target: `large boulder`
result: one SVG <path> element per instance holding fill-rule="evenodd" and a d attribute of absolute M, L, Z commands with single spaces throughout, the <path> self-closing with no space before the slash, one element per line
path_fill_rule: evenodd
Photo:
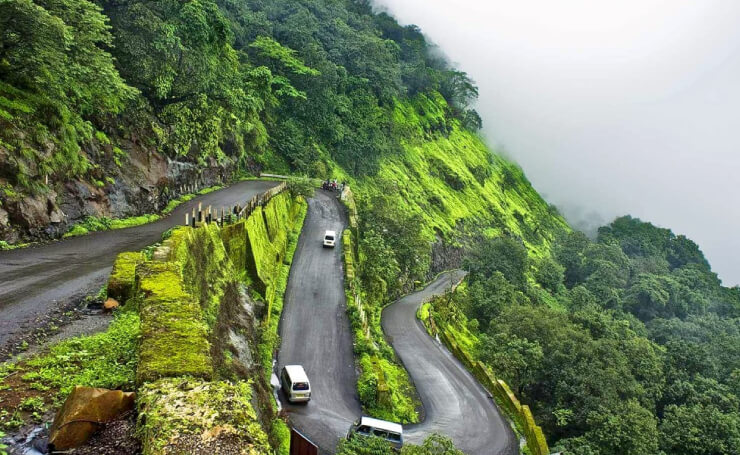
<path fill-rule="evenodd" d="M 11 222 L 31 231 L 35 229 L 37 230 L 44 227 L 50 223 L 50 219 L 48 211 L 48 202 L 46 197 L 41 195 L 29 196 L 23 198 L 18 201 L 14 201 L 8 205 Z"/>
<path fill-rule="evenodd" d="M 135 394 L 121 391 L 77 386 L 72 391 L 62 407 L 57 413 L 50 431 L 49 446 L 55 450 L 67 450 L 81 445 L 87 441 L 93 433 L 106 423 L 114 420 L 125 412 L 134 409 Z"/>

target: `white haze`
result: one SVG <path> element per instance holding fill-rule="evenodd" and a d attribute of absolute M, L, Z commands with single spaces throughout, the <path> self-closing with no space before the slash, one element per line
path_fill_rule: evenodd
<path fill-rule="evenodd" d="M 630 214 L 688 236 L 698 243 L 727 286 L 740 283 L 740 47 L 740 2 L 732 0 L 626 0 L 609 2 L 589 0 L 532 1 L 418 0 L 378 0 L 378 8 L 386 8 L 404 24 L 416 24 L 463 70 L 469 73 L 481 87 L 478 109 L 484 119 L 484 132 L 491 142 L 504 148 L 523 168 L 537 189 L 551 202 L 559 206 L 574 225 L 581 227 L 607 223 L 617 215 Z"/>

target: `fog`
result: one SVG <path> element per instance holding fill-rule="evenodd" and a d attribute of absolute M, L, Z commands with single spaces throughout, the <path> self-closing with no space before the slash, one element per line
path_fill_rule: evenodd
<path fill-rule="evenodd" d="M 698 243 L 726 286 L 740 284 L 740 83 L 740 2 L 729 0 L 625 0 L 618 2 L 583 0 L 538 1 L 468 0 L 377 0 L 379 8 L 386 8 L 404 24 L 417 24 L 459 68 L 471 74 L 481 89 L 477 108 L 484 120 L 484 136 L 520 164 L 534 185 L 549 202 L 556 204 L 574 225 L 587 229 L 610 221 L 617 215 L 630 214 L 690 237 Z"/>

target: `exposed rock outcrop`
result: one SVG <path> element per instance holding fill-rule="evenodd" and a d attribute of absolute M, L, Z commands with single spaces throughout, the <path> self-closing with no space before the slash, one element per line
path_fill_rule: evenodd
<path fill-rule="evenodd" d="M 44 180 L 43 190 L 25 191 L 15 188 L 10 190 L 10 185 L 0 174 L 0 240 L 10 242 L 47 240 L 61 237 L 74 225 L 88 217 L 102 217 L 121 218 L 159 212 L 173 199 L 182 195 L 184 186 L 203 188 L 227 181 L 233 177 L 233 166 L 230 162 L 222 163 L 210 162 L 200 166 L 186 162 L 174 161 L 154 151 L 145 149 L 134 143 L 130 143 L 123 158 L 118 159 L 120 165 L 101 160 L 99 173 L 88 181 L 78 180 L 54 180 L 39 176 L 35 178 Z"/>

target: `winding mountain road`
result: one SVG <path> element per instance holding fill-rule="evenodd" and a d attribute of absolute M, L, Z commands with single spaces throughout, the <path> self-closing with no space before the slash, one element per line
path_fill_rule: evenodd
<path fill-rule="evenodd" d="M 416 317 L 417 309 L 423 302 L 436 295 L 440 295 L 464 277 L 464 272 L 452 271 L 441 275 L 423 290 L 406 296 L 385 309 L 382 315 L 382 325 L 384 332 L 409 373 L 421 398 L 425 412 L 425 422 L 403 427 L 406 441 L 419 444 L 431 433 L 440 433 L 452 438 L 458 448 L 471 455 L 501 455 L 518 454 L 518 441 L 509 425 L 502 416 L 487 392 L 457 359 L 439 342 L 428 335 L 422 324 Z"/>
<path fill-rule="evenodd" d="M 339 439 L 345 436 L 351 424 L 362 412 L 357 393 L 351 329 L 346 313 L 341 245 L 339 240 L 335 249 L 322 249 L 322 241 L 325 230 L 343 231 L 346 225 L 343 208 L 333 196 L 318 190 L 315 197 L 309 200 L 308 212 L 291 268 L 280 327 L 282 342 L 277 361 L 278 370 L 288 364 L 302 364 L 311 380 L 312 400 L 306 404 L 288 404 L 281 393 L 281 399 L 293 425 L 320 447 L 322 453 L 334 453 Z M 471 455 L 506 455 L 518 453 L 518 441 L 486 392 L 465 369 L 440 343 L 429 337 L 415 315 L 417 307 L 429 297 L 443 293 L 451 284 L 462 277 L 462 272 L 453 272 L 442 275 L 425 289 L 403 298 L 386 309 L 382 318 L 383 327 L 397 353 L 407 367 L 421 397 L 426 416 L 424 423 L 405 427 L 404 432 L 408 441 L 418 443 L 435 431 L 450 436 L 459 448 Z"/>
<path fill-rule="evenodd" d="M 318 190 L 311 200 L 290 273 L 280 328 L 282 343 L 278 358 L 278 367 L 295 363 L 304 365 L 312 383 L 312 400 L 306 405 L 285 405 L 293 424 L 322 448 L 322 453 L 333 453 L 340 438 L 344 437 L 350 425 L 362 412 L 357 393 L 352 334 L 346 311 L 341 240 L 334 249 L 321 248 L 325 230 L 343 231 L 346 225 L 344 209 L 332 194 Z M 276 185 L 274 181 L 247 181 L 197 198 L 180 206 L 168 217 L 153 223 L 133 228 L 95 233 L 38 247 L 0 252 L 0 348 L 13 342 L 14 338 L 28 329 L 36 318 L 54 307 L 62 307 L 96 291 L 104 284 L 117 254 L 123 251 L 136 251 L 159 241 L 163 232 L 183 221 L 184 215 L 200 202 L 217 207 L 241 204 Z M 427 298 L 441 293 L 462 276 L 460 271 L 442 275 L 425 289 L 405 297 L 383 311 L 382 324 L 387 336 L 415 383 L 425 409 L 425 422 L 405 427 L 406 440 L 419 443 L 430 433 L 437 432 L 450 436 L 462 450 L 471 455 L 507 455 L 517 453 L 517 440 L 486 392 L 451 354 L 427 334 L 415 315 L 417 307 Z"/>
<path fill-rule="evenodd" d="M 322 245 L 325 230 L 333 230 L 341 234 L 346 224 L 343 208 L 332 194 L 318 190 L 308 202 L 308 212 L 292 264 L 285 296 L 280 328 L 282 342 L 278 357 L 278 373 L 284 365 L 302 364 L 311 382 L 312 400 L 306 404 L 289 404 L 281 397 L 292 423 L 322 449 L 323 453 L 334 453 L 338 440 L 346 434 L 352 422 L 361 415 L 361 407 L 356 392 L 356 375 L 353 353 L 353 340 L 345 305 L 341 238 L 337 239 L 335 249 L 324 249 Z"/>
<path fill-rule="evenodd" d="M 120 230 L 96 232 L 83 236 L 67 239 L 41 246 L 0 252 L 0 353 L 19 335 L 33 328 L 36 320 L 55 308 L 63 308 L 98 290 L 105 283 L 117 255 L 124 251 L 138 251 L 161 240 L 161 235 L 167 230 L 183 222 L 185 214 L 201 203 L 205 206 L 226 207 L 243 204 L 256 195 L 263 193 L 279 183 L 269 181 L 243 181 L 224 189 L 203 195 L 179 206 L 169 216 L 149 224 Z"/>

